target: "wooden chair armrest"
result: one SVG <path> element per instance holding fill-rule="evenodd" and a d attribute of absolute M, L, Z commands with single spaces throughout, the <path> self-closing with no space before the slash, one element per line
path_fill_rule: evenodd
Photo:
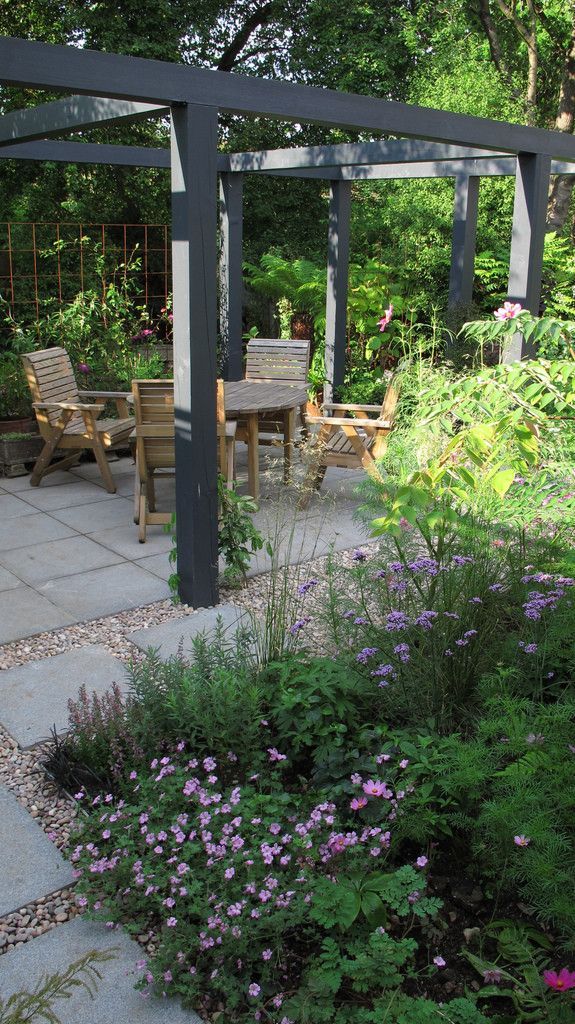
<path fill-rule="evenodd" d="M 306 419 L 309 424 L 317 424 L 321 425 L 346 426 L 377 429 L 383 429 L 390 430 L 392 425 L 390 421 L 371 419 L 352 419 L 345 417 L 323 417 L 307 416 Z"/>
<path fill-rule="evenodd" d="M 68 410 L 82 412 L 96 412 L 99 414 L 104 409 L 104 405 L 100 405 L 92 403 L 64 402 L 39 402 L 33 404 L 33 408 L 44 410 Z"/>
<path fill-rule="evenodd" d="M 330 403 L 323 403 L 322 407 L 324 410 L 328 409 L 332 410 L 345 411 L 381 412 L 381 405 L 366 405 L 352 404 Z"/>

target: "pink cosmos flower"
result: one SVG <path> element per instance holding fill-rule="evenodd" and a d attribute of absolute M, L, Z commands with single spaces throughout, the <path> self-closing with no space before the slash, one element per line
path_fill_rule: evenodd
<path fill-rule="evenodd" d="M 575 988 L 575 972 L 570 971 L 566 968 L 562 968 L 558 975 L 556 971 L 547 970 L 543 972 L 543 977 L 545 984 L 557 991 L 564 991 Z"/>
<path fill-rule="evenodd" d="M 390 303 L 389 307 L 385 311 L 383 317 L 378 321 L 378 325 L 380 329 L 380 332 L 384 332 L 386 327 L 389 323 L 393 315 L 393 305 Z"/>
<path fill-rule="evenodd" d="M 514 838 L 514 844 L 519 847 L 527 847 L 530 843 L 531 839 L 523 835 L 515 835 Z"/>
<path fill-rule="evenodd" d="M 350 808 L 353 810 L 359 810 L 367 805 L 368 802 L 366 797 L 358 797 L 352 799 L 350 803 Z"/>
<path fill-rule="evenodd" d="M 516 318 L 522 311 L 522 307 L 520 303 L 514 303 L 507 301 L 502 306 L 493 313 L 495 320 L 503 321 Z"/>
<path fill-rule="evenodd" d="M 392 791 L 388 789 L 385 783 L 379 780 L 369 780 L 363 784 L 363 790 L 368 796 L 381 797 L 385 799 L 391 799 L 392 795 Z"/>

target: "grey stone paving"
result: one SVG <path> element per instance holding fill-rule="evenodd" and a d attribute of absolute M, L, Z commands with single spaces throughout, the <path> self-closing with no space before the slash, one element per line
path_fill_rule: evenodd
<path fill-rule="evenodd" d="M 49 600 L 30 587 L 22 585 L 11 590 L 0 592 L 0 644 L 75 623 L 78 619 L 67 610 L 57 607 Z"/>
<path fill-rule="evenodd" d="M 72 866 L 66 862 L 38 825 L 7 788 L 0 785 L 0 916 L 16 911 L 27 903 L 67 886 L 73 881 Z M 4 997 L 4 988 L 0 984 L 0 991 Z M 0 967 L 5 958 L 6 954 L 0 960 Z"/>
<path fill-rule="evenodd" d="M 165 599 L 170 597 L 169 588 L 164 581 L 131 562 L 122 561 L 115 565 L 76 574 L 63 580 L 51 580 L 38 586 L 38 591 L 55 605 L 74 616 L 75 621 L 88 620 Z"/>
<path fill-rule="evenodd" d="M 40 488 L 30 488 L 29 477 L 0 478 L 0 644 L 57 628 L 165 599 L 170 596 L 166 581 L 172 571 L 167 558 L 172 542 L 161 526 L 148 527 L 146 544 L 139 544 L 133 514 L 134 463 L 130 457 L 110 459 L 110 468 L 119 489 L 116 495 L 107 494 L 96 463 L 82 463 L 69 472 L 55 472 L 42 481 Z M 254 518 L 265 538 L 273 540 L 281 562 L 290 564 L 359 544 L 366 537 L 351 517 L 357 503 L 353 490 L 363 476 L 362 472 L 328 468 L 320 497 L 313 497 L 306 512 L 296 512 L 297 493 L 282 485 L 282 452 L 267 448 L 260 452 L 261 509 Z M 174 502 L 174 477 L 157 480 L 158 507 L 172 508 Z M 239 493 L 245 493 L 247 484 L 247 462 L 245 445 L 238 445 Z M 262 551 L 252 560 L 249 576 L 270 570 L 270 558 Z M 302 466 L 296 459 L 295 474 L 301 473 Z"/>
<path fill-rule="evenodd" d="M 54 1008 L 63 1024 L 202 1024 L 201 1019 L 192 1011 L 183 1010 L 175 999 L 145 998 L 133 988 L 138 975 L 135 965 L 142 956 L 141 948 L 122 931 L 108 931 L 104 925 L 77 918 L 0 957 L 0 991 L 4 999 L 23 988 L 30 989 L 46 973 L 61 970 L 91 950 L 107 950 L 117 947 L 114 959 L 99 966 L 102 976 L 94 1001 L 83 989 L 76 990 L 70 998 L 58 1002 Z"/>
<path fill-rule="evenodd" d="M 70 697 L 77 698 L 79 688 L 84 682 L 89 693 L 95 691 L 102 694 L 116 681 L 124 691 L 127 687 L 126 674 L 122 662 L 112 656 L 103 646 L 95 644 L 49 658 L 28 662 L 23 665 L 0 672 L 0 721 L 22 747 L 30 746 L 48 737 L 53 724 L 59 733 L 65 731 L 68 725 L 67 701 Z"/>
<path fill-rule="evenodd" d="M 121 562 L 123 558 L 114 552 L 96 543 L 90 538 L 78 535 L 25 548 L 3 553 L 3 564 L 19 576 L 26 584 L 37 585 L 55 579 L 88 571 Z"/>
<path fill-rule="evenodd" d="M 166 658 L 176 654 L 182 642 L 184 655 L 191 651 L 193 637 L 203 633 L 210 635 L 216 627 L 218 618 L 221 618 L 227 636 L 231 638 L 242 624 L 249 629 L 249 617 L 237 606 L 229 604 L 221 604 L 215 608 L 202 609 L 190 617 L 168 621 L 156 626 L 135 631 L 129 634 L 129 639 L 144 651 L 151 647 L 158 648 L 162 657 Z"/>

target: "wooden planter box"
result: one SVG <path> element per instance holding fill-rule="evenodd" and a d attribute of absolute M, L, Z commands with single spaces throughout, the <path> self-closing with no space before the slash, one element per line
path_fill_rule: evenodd
<path fill-rule="evenodd" d="M 11 439 L 4 438 L 0 434 L 0 474 L 9 477 L 24 476 L 28 471 L 26 466 L 35 462 L 43 448 L 44 442 L 43 438 L 39 435 L 27 438 Z"/>

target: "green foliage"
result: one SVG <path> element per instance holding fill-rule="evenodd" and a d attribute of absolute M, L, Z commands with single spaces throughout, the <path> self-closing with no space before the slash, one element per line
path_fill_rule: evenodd
<path fill-rule="evenodd" d="M 90 951 L 63 970 L 43 977 L 31 991 L 18 991 L 5 1000 L 0 996 L 0 1024 L 25 1024 L 29 1021 L 45 1020 L 50 1024 L 60 1024 L 60 1019 L 53 1007 L 58 1000 L 70 999 L 80 988 L 89 994 L 91 999 L 95 998 L 98 983 L 102 978 L 102 974 L 96 965 L 107 963 L 114 958 L 115 948 L 107 951 Z"/>
<path fill-rule="evenodd" d="M 264 549 L 271 558 L 273 553 L 270 543 L 265 541 L 253 521 L 252 516 L 258 509 L 257 504 L 251 496 L 237 494 L 235 487 L 229 488 L 224 478 L 220 474 L 218 482 L 219 516 L 218 550 L 225 560 L 224 581 L 232 584 L 245 581 L 252 554 Z"/>

